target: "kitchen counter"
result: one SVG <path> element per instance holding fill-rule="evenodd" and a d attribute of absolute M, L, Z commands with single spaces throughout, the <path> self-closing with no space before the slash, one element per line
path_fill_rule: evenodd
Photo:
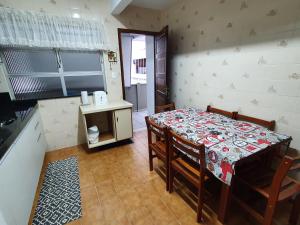
<path fill-rule="evenodd" d="M 0 113 L 0 123 L 4 124 L 1 129 L 2 132 L 5 128 L 9 135 L 4 136 L 5 140 L 1 146 L 0 175 L 0 185 L 1 189 L 0 194 L 0 209 L 7 224 L 12 225 L 28 225 L 34 199 L 37 188 L 45 154 L 47 147 L 47 143 L 43 131 L 42 123 L 39 111 L 36 103 L 30 104 L 24 101 L 20 102 L 13 101 L 6 108 L 2 102 Z M 14 117 L 14 120 L 9 119 Z"/>
<path fill-rule="evenodd" d="M 81 105 L 80 107 L 82 114 L 88 114 L 92 113 L 101 112 L 118 109 L 129 108 L 130 108 L 134 105 L 126 101 L 122 100 L 120 101 L 116 101 L 108 102 L 102 105 L 96 105 L 92 104 L 88 105 Z"/>
<path fill-rule="evenodd" d="M 23 129 L 31 118 L 34 113 L 37 109 L 37 103 L 35 102 L 32 102 L 28 103 L 14 103 L 10 110 L 7 111 L 7 118 L 13 117 L 12 118 L 12 120 L 11 120 L 5 124 L 1 124 L 0 127 L 0 164 L 1 164 L 8 152 L 8 151 L 13 144 L 16 140 Z M 4 107 L 1 110 L 1 115 L 4 115 L 4 117 L 6 112 L 4 112 L 6 106 L 2 106 Z"/>

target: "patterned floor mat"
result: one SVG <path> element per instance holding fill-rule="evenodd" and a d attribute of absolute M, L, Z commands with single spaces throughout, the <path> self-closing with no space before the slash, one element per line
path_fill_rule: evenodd
<path fill-rule="evenodd" d="M 82 215 L 79 175 L 77 157 L 71 157 L 64 160 L 59 160 L 48 164 L 47 170 L 40 194 L 38 202 L 32 224 L 35 225 L 47 224 L 48 225 L 62 225 L 74 220 L 79 219 Z"/>

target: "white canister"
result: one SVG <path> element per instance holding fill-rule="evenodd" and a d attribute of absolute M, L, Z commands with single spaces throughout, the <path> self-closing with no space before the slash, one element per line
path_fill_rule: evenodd
<path fill-rule="evenodd" d="M 94 144 L 98 142 L 99 141 L 98 137 L 99 139 L 99 130 L 97 126 L 91 126 L 93 127 L 89 127 L 88 130 L 88 136 L 89 142 L 90 144 Z"/>
<path fill-rule="evenodd" d="M 81 97 L 82 105 L 88 105 L 89 104 L 88 93 L 87 91 L 81 91 Z"/>
<path fill-rule="evenodd" d="M 93 94 L 94 100 L 94 104 L 97 105 L 103 105 L 107 103 L 107 96 L 105 92 L 103 91 L 95 91 Z"/>

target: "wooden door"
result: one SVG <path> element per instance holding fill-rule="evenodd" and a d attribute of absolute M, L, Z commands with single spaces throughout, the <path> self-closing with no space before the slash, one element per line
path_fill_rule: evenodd
<path fill-rule="evenodd" d="M 168 77 L 168 53 L 168 26 L 165 26 L 161 31 L 156 34 L 154 39 L 155 45 L 155 106 L 163 105 L 168 103 L 169 99 Z"/>
<path fill-rule="evenodd" d="M 115 119 L 116 133 L 116 137 L 117 141 L 126 139 L 131 138 L 132 138 L 133 134 L 132 125 L 132 109 L 130 108 L 126 109 L 115 110 Z"/>

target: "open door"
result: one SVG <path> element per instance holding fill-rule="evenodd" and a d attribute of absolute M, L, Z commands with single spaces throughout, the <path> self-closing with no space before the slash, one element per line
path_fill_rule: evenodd
<path fill-rule="evenodd" d="M 155 106 L 163 105 L 168 103 L 169 99 L 168 76 L 168 43 L 168 26 L 165 26 L 161 31 L 156 34 L 154 38 L 155 46 Z"/>

